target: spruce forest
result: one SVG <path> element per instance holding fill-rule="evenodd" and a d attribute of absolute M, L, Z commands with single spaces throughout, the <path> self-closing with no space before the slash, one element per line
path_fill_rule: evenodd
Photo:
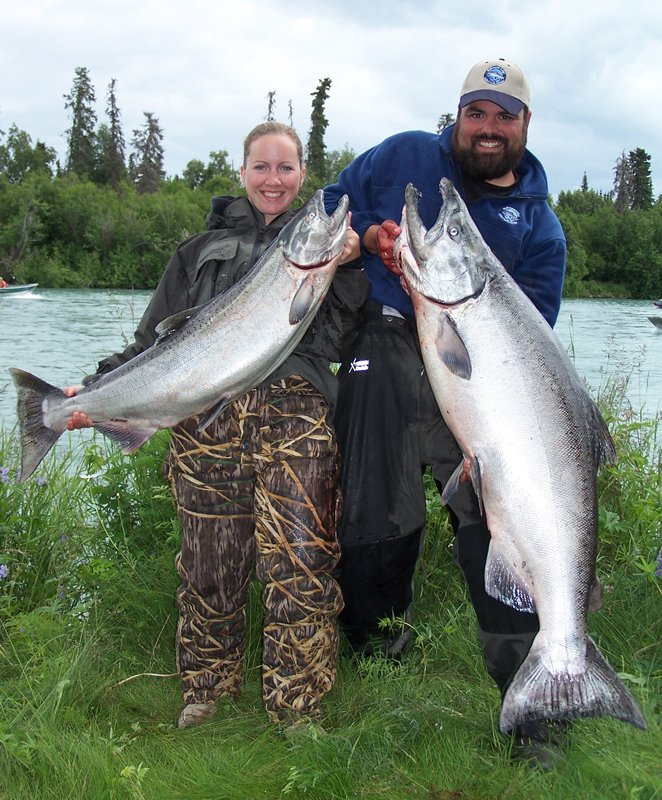
<path fill-rule="evenodd" d="M 128 145 L 123 131 L 114 78 L 107 87 L 105 118 L 100 122 L 95 111 L 96 93 L 87 68 L 76 68 L 71 91 L 63 96 L 71 124 L 65 134 L 67 146 L 65 163 L 60 163 L 55 150 L 12 123 L 6 131 L 0 130 L 0 274 L 12 283 L 38 282 L 43 288 L 154 288 L 174 248 L 183 239 L 203 229 L 212 195 L 241 195 L 238 170 L 228 161 L 228 150 L 210 151 L 206 160 L 192 159 L 180 175 L 166 176 L 164 169 L 164 133 L 154 112 L 145 112 L 143 125 L 133 131 Z M 592 191 L 584 174 L 580 190 L 564 191 L 549 200 L 561 221 L 568 240 L 568 266 L 564 292 L 567 297 L 602 297 L 657 298 L 662 284 L 662 198 L 653 198 L 650 155 L 639 147 L 616 158 L 613 190 L 608 193 Z M 349 146 L 341 151 L 327 151 L 324 140 L 326 128 L 325 104 L 331 89 L 331 79 L 323 78 L 314 90 L 306 146 L 308 176 L 300 200 L 333 180 L 356 155 Z M 266 119 L 274 119 L 275 92 L 269 92 Z M 438 130 L 453 121 L 452 114 L 440 115 Z"/>

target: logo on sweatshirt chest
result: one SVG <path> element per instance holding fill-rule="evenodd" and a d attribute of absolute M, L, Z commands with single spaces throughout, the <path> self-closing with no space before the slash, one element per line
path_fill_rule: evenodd
<path fill-rule="evenodd" d="M 519 223 L 521 216 L 519 211 L 515 208 L 506 206 L 501 209 L 498 214 L 501 219 L 507 223 L 512 225 L 516 225 Z"/>

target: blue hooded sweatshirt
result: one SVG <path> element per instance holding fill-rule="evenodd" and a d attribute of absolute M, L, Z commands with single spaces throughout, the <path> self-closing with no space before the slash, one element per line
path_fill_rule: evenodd
<path fill-rule="evenodd" d="M 566 240 L 559 221 L 549 205 L 547 180 L 542 164 L 527 150 L 516 170 L 518 181 L 511 194 L 485 196 L 468 204 L 469 211 L 487 244 L 551 326 L 557 321 L 566 263 Z M 406 185 L 411 182 L 420 193 L 419 214 L 424 225 L 429 228 L 435 223 L 441 207 L 439 184 L 442 177 L 449 178 L 466 201 L 462 173 L 451 152 L 452 125 L 439 134 L 417 131 L 404 132 L 392 136 L 360 155 L 339 174 L 338 182 L 325 188 L 325 203 L 328 211 L 334 210 L 343 193 L 349 196 L 353 227 L 362 239 L 367 227 L 391 219 L 400 224 Z M 364 269 L 371 282 L 370 299 L 396 309 L 406 317 L 413 317 L 412 301 L 402 288 L 398 277 L 386 268 L 378 255 L 370 253 L 363 248 Z"/>

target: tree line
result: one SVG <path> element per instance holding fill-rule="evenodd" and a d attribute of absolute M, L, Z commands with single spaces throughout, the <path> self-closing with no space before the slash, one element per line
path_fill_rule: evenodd
<path fill-rule="evenodd" d="M 114 78 L 106 91 L 106 119 L 100 123 L 95 112 L 96 94 L 86 67 L 76 68 L 72 88 L 62 99 L 70 118 L 65 161 L 61 165 L 54 150 L 14 124 L 0 134 L 0 276 L 19 282 L 37 282 L 44 287 L 154 288 L 172 251 L 181 240 L 203 229 L 212 196 L 242 194 L 238 171 L 229 162 L 228 150 L 211 151 L 207 160 L 191 159 L 180 176 L 166 177 L 164 169 L 164 133 L 154 112 L 144 111 L 144 126 L 133 130 L 128 149 L 124 135 Z M 568 268 L 564 291 L 567 296 L 659 297 L 662 293 L 662 198 L 653 199 L 650 154 L 639 148 L 619 156 L 614 167 L 614 186 L 610 193 L 592 191 L 584 174 L 580 190 L 564 191 L 549 201 L 560 219 L 568 240 Z M 348 145 L 341 151 L 328 151 L 324 142 L 328 121 L 324 111 L 332 83 L 330 78 L 322 78 L 313 92 L 306 152 L 308 175 L 300 200 L 333 180 L 356 155 Z M 275 90 L 268 93 L 265 119 L 275 119 Z M 451 114 L 439 116 L 438 131 L 454 121 Z"/>
<path fill-rule="evenodd" d="M 662 294 L 662 197 L 654 199 L 651 175 L 651 157 L 645 150 L 638 148 L 620 156 L 614 167 L 614 183 L 611 193 L 591 191 L 585 174 L 579 191 L 561 191 L 556 201 L 552 204 L 561 222 L 568 241 L 568 267 L 564 289 L 565 295 L 573 297 L 594 296 L 645 298 L 659 298 Z"/>

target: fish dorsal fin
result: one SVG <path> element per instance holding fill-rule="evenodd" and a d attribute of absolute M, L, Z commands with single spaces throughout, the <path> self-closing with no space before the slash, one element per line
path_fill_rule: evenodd
<path fill-rule="evenodd" d="M 488 595 L 520 611 L 535 613 L 535 602 L 530 589 L 521 575 L 508 563 L 509 561 L 499 549 L 494 540 L 490 542 L 485 568 L 485 587 Z"/>
<path fill-rule="evenodd" d="M 311 306 L 315 298 L 314 283 L 312 276 L 307 276 L 300 285 L 291 303 L 289 315 L 289 321 L 291 325 L 297 324 L 305 317 Z"/>
<path fill-rule="evenodd" d="M 440 315 L 439 329 L 436 342 L 439 355 L 442 361 L 451 372 L 459 377 L 467 380 L 471 379 L 472 369 L 470 356 L 460 334 L 457 330 L 455 323 L 449 315 L 445 313 Z"/>
<path fill-rule="evenodd" d="M 164 340 L 168 338 L 178 330 L 192 317 L 197 314 L 200 309 L 205 306 L 201 305 L 196 307 L 179 312 L 164 319 L 155 328 L 155 332 L 157 336 L 155 344 L 159 344 Z"/>
<path fill-rule="evenodd" d="M 231 397 L 223 397 L 219 402 L 210 409 L 207 412 L 201 419 L 197 427 L 198 431 L 203 431 L 218 417 L 231 401 Z"/>

